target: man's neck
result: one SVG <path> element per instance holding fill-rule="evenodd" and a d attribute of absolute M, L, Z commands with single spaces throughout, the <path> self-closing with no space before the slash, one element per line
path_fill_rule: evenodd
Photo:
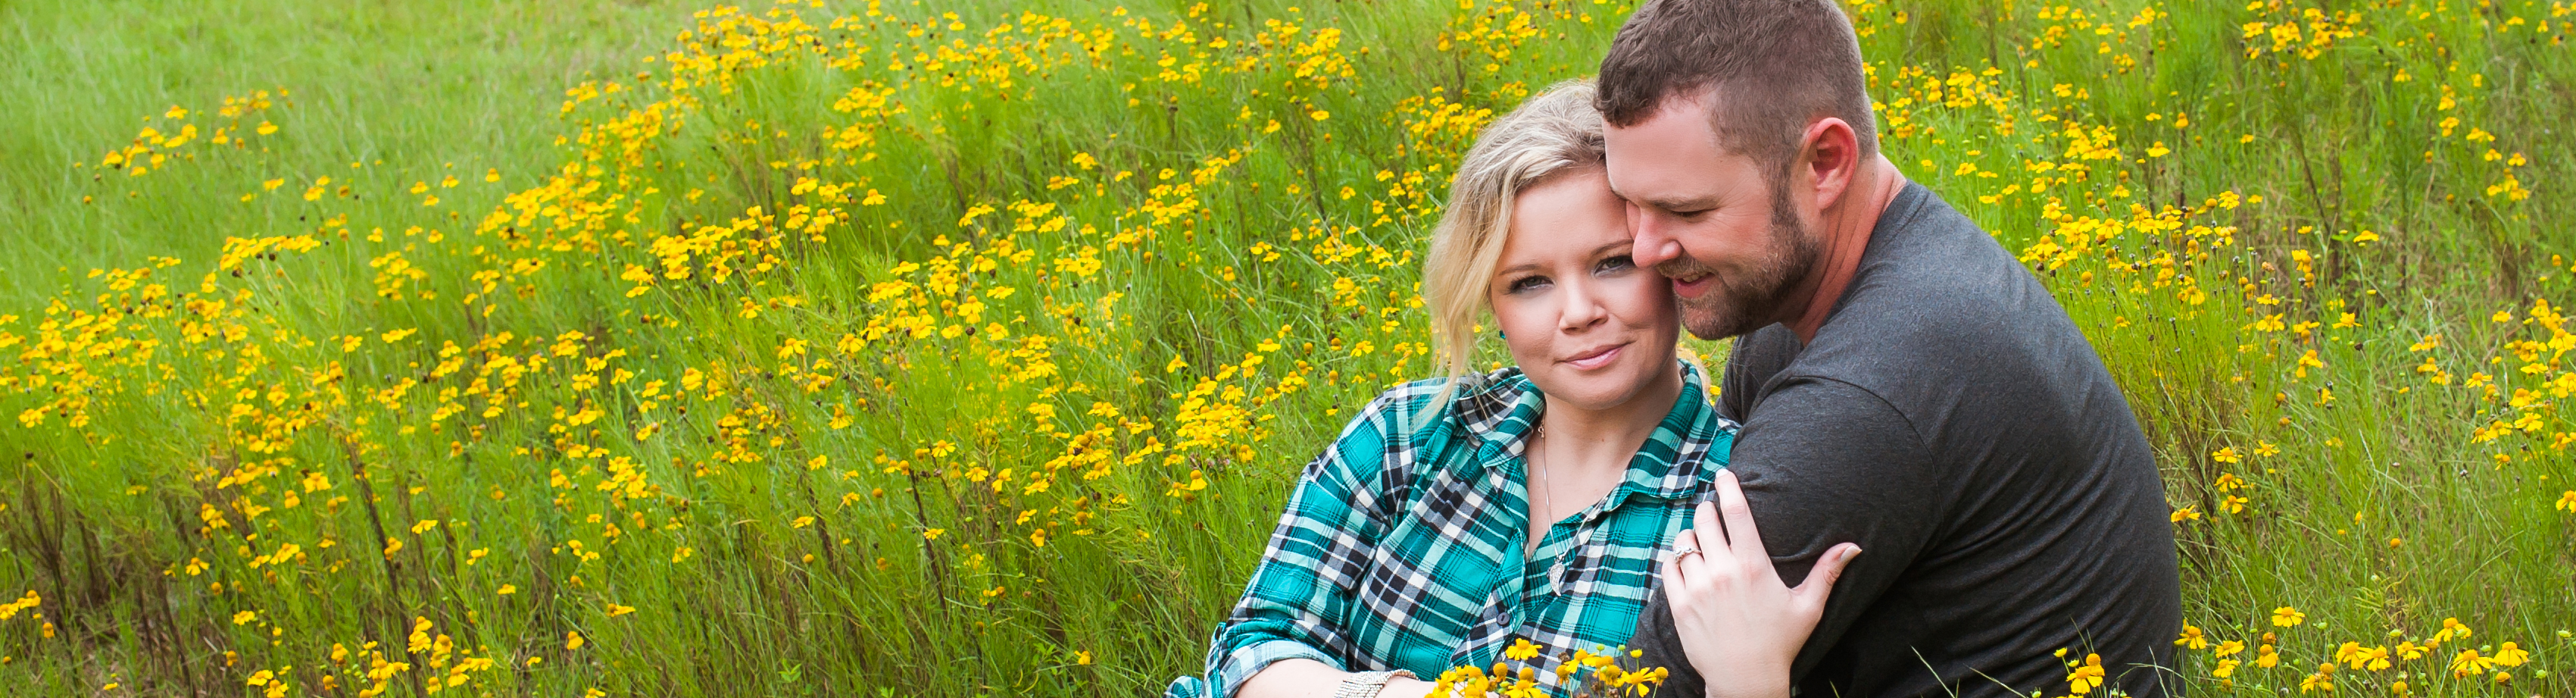
<path fill-rule="evenodd" d="M 1856 274 L 1859 263 L 1880 217 L 1905 186 L 1906 180 L 1890 161 L 1881 155 L 1874 157 L 1860 168 L 1846 197 L 1833 208 L 1824 212 L 1819 254 L 1808 274 L 1808 287 L 1800 290 L 1805 302 L 1793 305 L 1796 314 L 1784 321 L 1804 344 L 1812 342 Z"/>

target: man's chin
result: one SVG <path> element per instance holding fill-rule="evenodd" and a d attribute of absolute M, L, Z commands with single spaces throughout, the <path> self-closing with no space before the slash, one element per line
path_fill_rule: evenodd
<path fill-rule="evenodd" d="M 1740 327 L 1742 323 L 1738 316 L 1732 316 L 1722 313 L 1698 311 L 1686 308 L 1682 312 L 1682 327 L 1694 337 L 1704 340 L 1716 340 L 1729 338 L 1749 332 L 1749 328 Z"/>

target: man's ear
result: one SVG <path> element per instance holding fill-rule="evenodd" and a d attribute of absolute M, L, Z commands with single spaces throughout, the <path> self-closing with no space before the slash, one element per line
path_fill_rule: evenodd
<path fill-rule="evenodd" d="M 1798 166 L 1806 170 L 1805 174 L 1816 209 L 1820 211 L 1834 208 L 1849 190 L 1860 164 L 1856 136 L 1850 124 L 1837 117 L 1826 117 L 1811 123 L 1802 135 Z"/>

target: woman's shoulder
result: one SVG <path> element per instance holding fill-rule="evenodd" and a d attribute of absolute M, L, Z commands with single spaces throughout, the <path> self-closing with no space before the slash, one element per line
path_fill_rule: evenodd
<path fill-rule="evenodd" d="M 1425 439 L 1444 432 L 1455 434 L 1463 430 L 1481 430 L 1508 416 L 1524 397 L 1536 397 L 1534 388 L 1519 367 L 1505 367 L 1486 373 L 1422 379 L 1396 385 L 1383 392 L 1364 409 L 1363 416 L 1372 411 L 1381 412 L 1392 429 Z"/>
<path fill-rule="evenodd" d="M 1393 518 L 1425 492 L 1430 483 L 1445 477 L 1461 477 L 1475 469 L 1485 438 L 1496 424 L 1492 413 L 1511 413 L 1514 401 L 1538 397 L 1515 368 L 1486 374 L 1410 381 L 1384 390 L 1353 416 L 1335 441 L 1308 466 L 1305 478 L 1381 522 Z"/>
<path fill-rule="evenodd" d="M 1684 380 L 1683 390 L 1676 403 L 1677 411 L 1687 407 L 1679 416 L 1688 423 L 1688 430 L 1695 435 L 1706 437 L 1724 436 L 1730 438 L 1741 429 L 1741 423 L 1728 415 L 1721 405 L 1721 387 L 1696 356 L 1679 360 Z"/>
<path fill-rule="evenodd" d="M 1429 378 L 1398 384 L 1381 392 L 1352 417 L 1335 443 L 1346 464 L 1370 471 L 1397 469 L 1418 470 L 1455 454 L 1450 442 L 1487 430 L 1511 414 L 1515 405 L 1532 390 L 1518 368 L 1508 367 L 1484 374 Z"/>

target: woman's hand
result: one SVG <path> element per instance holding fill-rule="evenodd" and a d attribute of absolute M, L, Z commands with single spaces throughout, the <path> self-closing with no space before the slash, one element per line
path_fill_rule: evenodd
<path fill-rule="evenodd" d="M 1722 470 L 1716 477 L 1717 506 L 1704 501 L 1697 507 L 1693 527 L 1676 536 L 1676 555 L 1664 566 L 1663 581 L 1686 658 L 1706 681 L 1711 698 L 1788 698 L 1792 661 L 1817 624 L 1834 581 L 1861 548 L 1848 542 L 1826 551 L 1800 586 L 1791 590 L 1780 580 L 1757 532 L 1754 519 L 1735 474 Z"/>

